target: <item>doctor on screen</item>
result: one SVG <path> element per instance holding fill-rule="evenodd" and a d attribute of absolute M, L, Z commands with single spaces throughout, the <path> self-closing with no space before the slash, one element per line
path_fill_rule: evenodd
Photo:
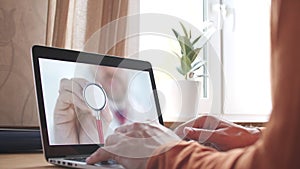
<path fill-rule="evenodd" d="M 99 84 L 104 90 L 107 96 L 107 104 L 99 113 L 104 137 L 106 137 L 113 132 L 116 127 L 129 122 L 137 121 L 152 120 L 158 117 L 146 117 L 145 112 L 155 111 L 154 101 L 149 94 L 152 92 L 151 85 L 137 85 L 144 80 L 142 76 L 136 76 L 128 70 L 110 67 L 100 66 L 90 66 L 89 64 L 85 75 L 69 79 L 63 78 L 60 82 L 59 93 L 54 110 L 54 133 L 54 140 L 55 144 L 99 144 L 101 139 L 99 136 L 99 131 L 96 120 L 97 118 L 97 112 L 92 110 L 85 101 L 83 94 L 86 85 L 92 82 Z M 91 75 L 89 78 L 88 74 Z"/>

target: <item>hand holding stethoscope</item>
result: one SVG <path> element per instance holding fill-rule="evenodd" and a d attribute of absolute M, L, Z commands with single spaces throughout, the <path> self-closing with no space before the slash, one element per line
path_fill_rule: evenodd
<path fill-rule="evenodd" d="M 97 128 L 100 144 L 104 144 L 104 137 L 102 123 L 100 115 L 101 115 L 101 111 L 106 107 L 107 103 L 107 95 L 105 91 L 102 86 L 96 83 L 88 83 L 84 88 L 83 93 L 83 97 L 85 101 L 85 102 L 90 108 L 96 112 L 96 122 Z"/>

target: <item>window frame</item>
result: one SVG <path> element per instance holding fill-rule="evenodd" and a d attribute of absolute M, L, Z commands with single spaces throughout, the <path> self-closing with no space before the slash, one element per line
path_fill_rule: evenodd
<path fill-rule="evenodd" d="M 212 85 L 215 85 L 213 89 L 214 93 L 214 97 L 213 95 L 214 100 L 219 108 L 219 114 L 215 113 L 225 119 L 235 122 L 246 123 L 264 123 L 268 121 L 270 114 L 266 113 L 261 114 L 257 113 L 253 114 L 231 113 L 225 112 L 225 107 L 224 107 L 226 91 L 225 76 L 223 70 L 224 62 L 226 62 L 224 49 L 224 45 L 225 41 L 224 36 L 225 32 L 222 28 L 224 20 L 221 20 L 222 10 L 221 8 L 217 16 L 214 16 L 213 11 L 213 5 L 218 4 L 220 5 L 220 9 L 223 5 L 227 5 L 225 0 L 204 0 L 204 19 L 209 20 L 215 23 L 219 24 L 218 32 L 216 32 L 214 36 L 210 41 L 211 46 L 208 46 L 205 48 L 206 56 L 214 55 L 216 52 L 219 57 L 219 63 L 208 59 L 209 64 L 208 69 L 209 72 L 215 72 L 214 76 L 218 79 L 219 82 Z"/>

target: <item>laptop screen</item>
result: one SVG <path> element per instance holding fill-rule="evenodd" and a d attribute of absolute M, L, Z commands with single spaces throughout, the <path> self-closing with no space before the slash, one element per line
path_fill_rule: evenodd
<path fill-rule="evenodd" d="M 38 58 L 42 95 L 44 103 L 44 108 L 49 145 L 72 145 L 103 144 L 103 140 L 115 130 L 119 125 L 135 122 L 150 122 L 159 123 L 159 114 L 153 90 L 153 81 L 151 78 L 149 70 L 141 70 L 129 68 L 125 66 L 111 66 L 99 64 L 93 64 L 53 59 L 46 57 Z M 100 95 L 95 92 L 86 93 L 88 85 L 94 85 L 103 91 Z M 97 106 L 105 102 L 105 104 L 101 106 L 101 110 L 97 110 Z"/>

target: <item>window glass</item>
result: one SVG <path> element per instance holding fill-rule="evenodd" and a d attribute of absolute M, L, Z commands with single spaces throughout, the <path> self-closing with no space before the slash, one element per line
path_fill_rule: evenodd
<path fill-rule="evenodd" d="M 183 98 L 181 98 L 183 94 L 180 90 L 179 81 L 184 81 L 185 77 L 178 72 L 177 68 L 180 64 L 179 58 L 174 53 L 180 54 L 180 47 L 172 31 L 172 27 L 174 29 L 183 35 L 183 32 L 179 22 L 183 22 L 187 29 L 192 29 L 192 38 L 196 38 L 199 31 L 203 26 L 203 0 L 193 0 L 184 1 L 180 0 L 152 0 L 150 1 L 140 1 L 140 11 L 141 15 L 140 24 L 139 47 L 139 59 L 150 61 L 153 67 L 157 87 L 161 106 L 163 114 L 164 121 L 182 121 L 186 117 L 179 117 L 182 111 L 181 106 L 183 103 Z M 153 14 L 162 16 L 158 20 L 152 19 L 151 21 L 143 18 L 150 14 Z M 156 32 L 144 32 L 149 27 L 155 27 Z M 190 107 L 194 107 L 195 103 L 190 102 Z M 161 21 L 165 19 L 165 23 Z M 184 108 L 185 111 L 188 110 Z"/>
<path fill-rule="evenodd" d="M 225 6 L 232 9 L 233 13 L 224 20 L 223 31 L 223 59 L 225 80 L 224 87 L 225 91 L 224 106 L 224 110 L 225 114 L 259 115 L 265 114 L 269 114 L 271 109 L 270 78 L 270 0 L 252 0 L 250 1 L 240 0 L 225 2 Z"/>

